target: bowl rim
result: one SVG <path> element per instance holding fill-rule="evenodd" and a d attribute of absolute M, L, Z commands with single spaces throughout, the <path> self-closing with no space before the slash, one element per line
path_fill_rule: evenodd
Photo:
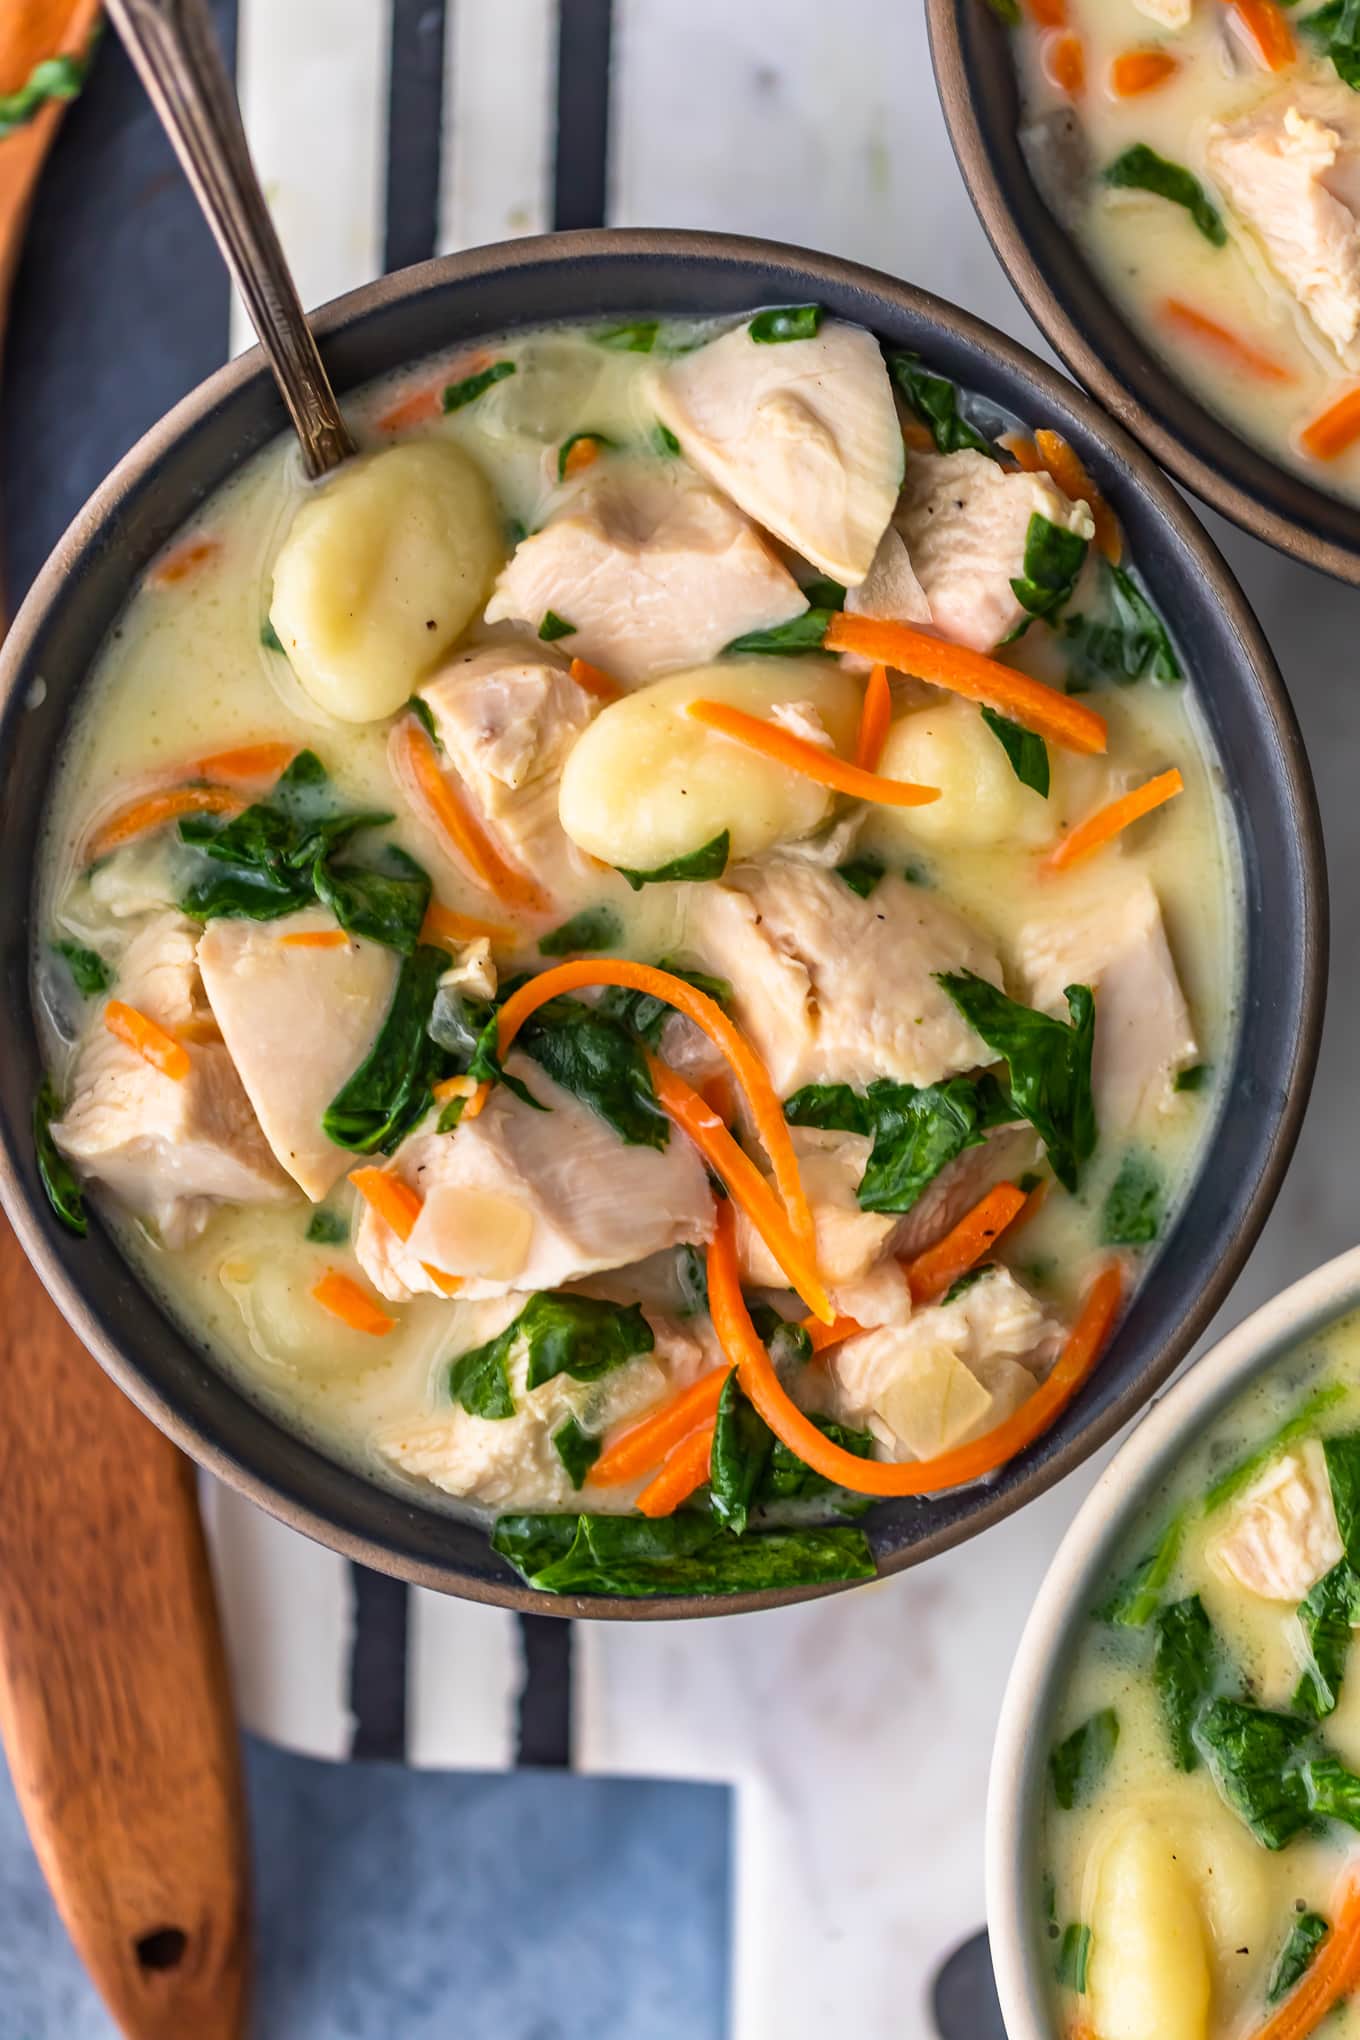
<path fill-rule="evenodd" d="M 1202 1428 L 1206 1427 L 1256 1379 L 1304 1341 L 1360 1307 L 1360 1247 L 1351 1248 L 1318 1267 L 1263 1304 L 1231 1330 L 1152 1404 L 1103 1472 L 1064 1535 L 1031 1606 L 1005 1689 L 992 1752 L 985 1823 L 986 1918 L 997 1987 L 1009 2040 L 1055 2040 L 1056 2028 L 1037 1926 L 1035 1852 L 1047 1790 L 1049 1733 L 1092 1590 L 1102 1578 L 1132 1522 Z"/>
<path fill-rule="evenodd" d="M 1044 1493 L 1120 1429 L 1176 1367 L 1234 1283 L 1276 1197 L 1297 1140 L 1318 1057 L 1327 979 L 1327 886 L 1320 816 L 1302 738 L 1274 658 L 1239 585 L 1208 533 L 1144 451 L 1078 386 L 989 324 L 915 285 L 841 258 L 757 238 L 670 229 L 607 229 L 545 235 L 464 251 L 393 273 L 329 302 L 311 317 L 322 344 L 391 303 L 456 283 L 583 258 L 629 264 L 661 261 L 701 267 L 785 271 L 814 293 L 820 286 L 864 297 L 866 316 L 883 301 L 988 355 L 1010 376 L 1075 419 L 1112 463 L 1123 468 L 1157 517 L 1213 586 L 1237 665 L 1258 689 L 1277 743 L 1275 771 L 1296 832 L 1302 914 L 1296 937 L 1300 994 L 1284 1095 L 1272 1100 L 1273 1128 L 1242 1206 L 1186 1311 L 1111 1403 L 1047 1453 L 1028 1463 L 1012 1485 L 978 1488 L 967 1512 L 875 1557 L 881 1579 L 968 1539 Z M 19 1167 L 20 1141 L 0 1122 L 0 1199 L 47 1290 L 99 1363 L 147 1415 L 194 1459 L 275 1516 L 344 1555 L 417 1584 L 528 1612 L 627 1620 L 735 1614 L 846 1590 L 854 1582 L 802 1589 L 771 1588 L 725 1597 L 551 1596 L 514 1582 L 473 1576 L 454 1559 L 432 1564 L 408 1551 L 393 1528 L 387 1539 L 349 1526 L 298 1489 L 258 1472 L 186 1414 L 106 1326 L 63 1259 L 53 1230 Z M 68 578 L 143 474 L 246 383 L 270 381 L 259 347 L 226 364 L 185 396 L 132 447 L 73 519 L 34 582 L 0 651 L 0 722 L 10 713 L 29 653 Z M 347 1466 L 348 1476 L 365 1491 L 390 1492 Z"/>
<path fill-rule="evenodd" d="M 947 131 L 965 186 L 991 247 L 1018 296 L 1072 375 L 1167 470 L 1204 502 L 1244 530 L 1289 557 L 1350 584 L 1360 584 L 1360 513 L 1354 504 L 1315 486 L 1234 429 L 1143 343 L 1137 329 L 1116 304 L 1074 240 L 1037 194 L 1043 213 L 1070 248 L 1083 286 L 1098 293 L 1111 319 L 1139 350 L 1138 374 L 1119 375 L 1079 323 L 1054 277 L 1020 226 L 979 115 L 963 46 L 963 10 L 984 0 L 925 0 L 929 45 Z M 1254 465 L 1305 492 L 1310 523 L 1303 522 L 1264 500 L 1245 471 Z M 1216 460 L 1183 428 L 1189 418 L 1202 421 L 1220 445 Z M 1182 424 L 1172 423 L 1152 394 L 1160 388 L 1173 392 L 1182 407 Z M 1334 534 L 1338 521 L 1352 527 L 1349 539 Z M 992 24 L 1000 36 L 1009 30 L 999 18 Z"/>

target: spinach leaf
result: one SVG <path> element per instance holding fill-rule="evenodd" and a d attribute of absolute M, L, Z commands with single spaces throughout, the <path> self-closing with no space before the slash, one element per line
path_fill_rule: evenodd
<path fill-rule="evenodd" d="M 1176 1767 L 1185 1773 L 1198 1768 L 1199 1754 L 1193 1736 L 1194 1723 L 1212 1691 L 1215 1674 L 1216 1643 L 1212 1626 L 1198 1594 L 1165 1607 L 1158 1617 L 1153 1666 L 1153 1675 Z"/>
<path fill-rule="evenodd" d="M 1353 1566 L 1360 1570 L 1360 1433 L 1353 1432 L 1329 1437 L 1323 1441 L 1324 1455 L 1339 1533 L 1347 1556 Z M 1332 1384 L 1334 1388 L 1344 1391 L 1343 1384 Z"/>
<path fill-rule="evenodd" d="M 847 590 L 842 584 L 827 576 L 819 576 L 801 584 L 801 591 L 810 606 L 831 611 L 843 611 Z"/>
<path fill-rule="evenodd" d="M 730 851 L 730 831 L 726 829 L 695 851 L 654 869 L 642 870 L 616 867 L 632 889 L 638 891 L 648 884 L 668 882 L 675 883 L 697 883 L 720 878 L 726 869 Z"/>
<path fill-rule="evenodd" d="M 1114 1709 L 1106 1708 L 1093 1715 L 1054 1748 L 1050 1755 L 1050 1773 L 1057 1805 L 1065 1811 L 1090 1802 L 1113 1756 L 1119 1737 L 1119 1719 Z"/>
<path fill-rule="evenodd" d="M 266 649 L 286 656 L 284 645 L 270 619 L 267 616 L 261 625 L 259 635 L 261 645 Z"/>
<path fill-rule="evenodd" d="M 418 694 L 413 694 L 407 699 L 406 708 L 416 716 L 435 748 L 443 749 L 433 711 L 427 701 Z"/>
<path fill-rule="evenodd" d="M 1126 1154 L 1105 1200 L 1101 1224 L 1102 1245 L 1139 1247 L 1151 1244 L 1158 1236 L 1163 1220 L 1164 1186 L 1160 1170 L 1152 1159 L 1131 1148 Z"/>
<path fill-rule="evenodd" d="M 329 1206 L 319 1205 L 312 1212 L 304 1236 L 306 1241 L 313 1244 L 340 1245 L 349 1243 L 351 1232 L 350 1221 L 344 1214 Z"/>
<path fill-rule="evenodd" d="M 1245 1702 L 1219 1697 L 1202 1710 L 1194 1727 L 1195 1740 L 1219 1795 L 1266 1849 L 1278 1851 L 1307 1826 L 1312 1816 L 1308 1786 L 1294 1762 L 1299 1745 L 1308 1733 L 1307 1724 L 1285 1715 L 1258 1709 Z"/>
<path fill-rule="evenodd" d="M 1308 1652 L 1308 1663 L 1290 1703 L 1297 1712 L 1321 1719 L 1334 1711 L 1351 1646 L 1353 1627 L 1360 1622 L 1360 1581 L 1348 1558 L 1343 1558 L 1316 1582 L 1297 1611 Z"/>
<path fill-rule="evenodd" d="M 1305 1787 L 1310 1811 L 1318 1817 L 1336 1820 L 1360 1831 L 1360 1778 L 1332 1757 L 1318 1757 L 1303 1765 L 1301 1782 Z"/>
<path fill-rule="evenodd" d="M 1048 799 L 1051 781 L 1049 753 L 1044 739 L 984 705 L 981 709 L 982 719 L 999 741 L 1018 781 Z"/>
<path fill-rule="evenodd" d="M 1328 0 L 1328 3 L 1299 21 L 1300 32 L 1326 57 L 1330 59 L 1343 82 L 1353 89 L 1360 90 L 1360 0 Z"/>
<path fill-rule="evenodd" d="M 761 655 L 790 656 L 823 652 L 826 632 L 835 611 L 819 607 L 810 608 L 786 622 L 767 629 L 743 634 L 723 647 L 724 655 L 741 656 Z"/>
<path fill-rule="evenodd" d="M 823 1500 L 842 1517 L 864 1514 L 872 1505 L 872 1498 L 840 1487 L 816 1472 L 776 1438 L 757 1497 L 763 1505 Z M 874 1439 L 870 1431 L 853 1429 L 818 1414 L 809 1419 L 826 1438 L 860 1458 L 872 1458 Z"/>
<path fill-rule="evenodd" d="M 673 458 L 679 456 L 681 452 L 680 441 L 668 427 L 658 421 L 653 428 L 651 440 L 654 451 L 664 458 Z"/>
<path fill-rule="evenodd" d="M 1103 172 L 1105 183 L 1115 188 L 1143 190 L 1166 199 L 1185 208 L 1201 233 L 1215 246 L 1225 246 L 1228 236 L 1222 218 L 1199 180 L 1187 169 L 1162 157 L 1148 145 L 1139 143 L 1127 148 Z"/>
<path fill-rule="evenodd" d="M 689 1317 L 709 1314 L 706 1263 L 703 1253 L 692 1244 L 684 1244 L 676 1249 L 676 1279 L 683 1303 L 682 1315 Z"/>
<path fill-rule="evenodd" d="M 537 634 L 540 640 L 547 642 L 554 642 L 577 633 L 577 627 L 550 609 L 545 611 Z"/>
<path fill-rule="evenodd" d="M 60 1118 L 63 1106 L 50 1079 L 44 1078 L 38 1088 L 33 1111 L 33 1133 L 36 1161 L 42 1185 L 55 1215 L 68 1230 L 79 1237 L 85 1237 L 88 1229 L 81 1188 L 74 1173 L 56 1145 L 51 1133 L 52 1121 Z"/>
<path fill-rule="evenodd" d="M 988 1130 L 1014 1121 L 1018 1115 L 1004 1088 L 991 1076 L 974 1079 L 960 1076 L 925 1088 L 877 1078 L 862 1095 L 843 1084 L 806 1086 L 784 1102 L 785 1117 L 791 1124 L 858 1133 L 872 1138 L 873 1146 L 857 1195 L 862 1210 L 896 1214 L 909 1211 L 932 1180 L 965 1149 L 981 1144 Z"/>
<path fill-rule="evenodd" d="M 1245 1490 L 1275 1457 L 1296 1442 L 1313 1434 L 1320 1418 L 1345 1397 L 1346 1391 L 1341 1383 L 1328 1383 L 1310 1395 L 1295 1413 L 1264 1443 L 1235 1463 L 1209 1487 L 1204 1500 L 1205 1513 L 1212 1513 Z M 1338 1477 L 1344 1478 L 1344 1470 L 1338 1453 Z M 1343 1528 L 1342 1537 L 1346 1543 L 1346 1534 Z"/>
<path fill-rule="evenodd" d="M 885 866 L 877 856 L 867 855 L 835 867 L 836 873 L 853 893 L 862 898 L 869 897 L 880 880 L 885 874 Z"/>
<path fill-rule="evenodd" d="M 767 1468 L 774 1440 L 772 1432 L 741 1390 L 734 1370 L 727 1377 L 719 1400 L 710 1461 L 710 1489 L 713 1514 L 737 1537 L 747 1529 L 749 1514 Z"/>
<path fill-rule="evenodd" d="M 181 903 L 183 912 L 201 921 L 225 915 L 262 919 L 275 919 L 311 904 L 316 896 L 316 867 L 358 831 L 392 822 L 392 813 L 373 810 L 348 810 L 337 806 L 325 768 L 313 752 L 299 751 L 266 797 L 229 821 L 209 814 L 187 816 L 179 822 L 179 837 L 209 860 L 208 870 L 193 883 Z"/>
<path fill-rule="evenodd" d="M 450 1368 L 450 1396 L 473 1414 L 504 1419 L 516 1411 L 509 1373 L 511 1359 L 522 1349 L 527 1359 L 526 1392 L 531 1392 L 562 1373 L 582 1382 L 594 1382 L 654 1347 L 654 1336 L 638 1305 L 625 1307 L 575 1294 L 540 1292 L 532 1297 L 515 1319 L 492 1339 L 458 1357 Z"/>
<path fill-rule="evenodd" d="M 557 998 L 540 1007 L 520 1032 L 517 1046 L 541 1066 L 553 1080 L 596 1112 L 625 1143 L 663 1149 L 668 1145 L 671 1124 L 659 1106 L 643 1049 L 630 1033 L 607 1014 L 576 999 Z"/>
<path fill-rule="evenodd" d="M 774 308 L 759 312 L 748 324 L 748 335 L 753 342 L 769 344 L 817 337 L 823 317 L 822 307 L 813 304 L 803 306 Z"/>
<path fill-rule="evenodd" d="M 78 991 L 85 998 L 95 997 L 110 989 L 115 980 L 115 974 L 110 965 L 94 951 L 74 941 L 59 939 L 50 944 L 52 948 L 67 964 Z"/>
<path fill-rule="evenodd" d="M 595 906 L 583 909 L 540 940 L 538 946 L 541 955 L 556 957 L 597 952 L 619 945 L 623 938 L 622 926 L 616 914 L 607 906 Z"/>
<path fill-rule="evenodd" d="M 69 54 L 43 59 L 34 66 L 23 85 L 14 91 L 0 96 L 0 141 L 32 121 L 48 102 L 71 100 L 81 92 L 94 46 L 94 37 L 84 57 Z"/>
<path fill-rule="evenodd" d="M 644 353 L 652 352 L 659 330 L 659 320 L 646 320 L 631 322 L 594 332 L 591 337 L 597 345 L 616 351 Z"/>
<path fill-rule="evenodd" d="M 1197 1064 L 1179 1071 L 1174 1081 L 1173 1088 L 1176 1093 L 1195 1093 L 1203 1088 L 1211 1070 L 1211 1066 L 1207 1064 Z"/>
<path fill-rule="evenodd" d="M 317 899 L 331 910 L 342 928 L 350 935 L 375 941 L 408 958 L 416 950 L 431 895 L 431 879 L 418 863 L 396 845 L 386 845 L 376 866 L 335 865 L 325 858 L 318 858 L 312 872 Z"/>
<path fill-rule="evenodd" d="M 770 1304 L 758 1300 L 747 1307 L 755 1330 L 781 1372 L 790 1367 L 805 1365 L 813 1356 L 812 1340 L 805 1327 L 795 1319 L 786 1318 Z"/>
<path fill-rule="evenodd" d="M 1017 600 L 1030 616 L 1053 620 L 1070 599 L 1089 550 L 1089 540 L 1059 526 L 1039 513 L 1032 513 L 1027 529 L 1022 575 L 1012 579 L 1011 586 Z M 1027 625 L 1022 624 L 1012 636 L 1021 636 Z"/>
<path fill-rule="evenodd" d="M 502 1516 L 494 1527 L 492 1547 L 512 1564 L 530 1586 L 544 1592 L 636 1596 L 688 1594 L 726 1595 L 780 1587 L 794 1587 L 873 1577 L 875 1569 L 872 1553 L 861 1531 L 847 1527 L 759 1533 L 736 1539 L 705 1513 L 686 1511 L 653 1521 L 639 1516 Z"/>
<path fill-rule="evenodd" d="M 987 1262 L 968 1270 L 957 1277 L 944 1294 L 941 1300 L 942 1306 L 948 1306 L 956 1301 L 982 1280 L 996 1272 L 996 1263 Z"/>
<path fill-rule="evenodd" d="M 677 1010 L 655 995 L 621 986 L 604 988 L 597 1002 L 596 1011 L 607 1014 L 629 1029 L 655 1051 L 659 1051 L 664 1026 Z M 731 1001 L 733 988 L 726 980 L 698 971 L 682 968 L 673 958 L 662 958 L 658 967 L 703 992 L 726 1011 Z"/>
<path fill-rule="evenodd" d="M 1272 1970 L 1267 1990 L 1267 2004 L 1274 2004 L 1290 1992 L 1308 1970 L 1322 1942 L 1330 1931 L 1330 1923 L 1317 1913 L 1309 1911 L 1297 1916 Z"/>
<path fill-rule="evenodd" d="M 1144 1627 L 1157 1611 L 1178 1559 L 1186 1525 L 1186 1509 L 1180 1509 L 1172 1516 L 1156 1546 L 1117 1587 L 1111 1599 L 1097 1611 L 1100 1620 L 1124 1627 Z"/>
<path fill-rule="evenodd" d="M 1086 1993 L 1092 1934 L 1090 1926 L 1071 1922 L 1063 1932 L 1056 1961 L 1056 1976 L 1059 1984 L 1080 1994 Z"/>
<path fill-rule="evenodd" d="M 891 351 L 885 357 L 891 378 L 918 419 L 930 430 L 937 450 L 943 455 L 969 449 L 999 461 L 1001 456 L 994 444 L 969 422 L 961 410 L 959 389 L 953 382 L 927 369 L 918 354 L 908 351 Z"/>
<path fill-rule="evenodd" d="M 1054 1173 L 1067 1190 L 1077 1192 L 1080 1166 L 1088 1159 L 1096 1146 L 1097 1130 L 1091 1087 L 1091 1068 L 1095 1020 L 1094 999 L 1088 986 L 1074 985 L 1064 990 L 1071 1017 L 1070 1025 L 1022 1005 L 973 972 L 936 973 L 936 980 L 992 1052 L 1008 1063 L 1010 1094 L 1018 1113 L 1030 1121 L 1042 1137 Z"/>
<path fill-rule="evenodd" d="M 552 1433 L 551 1442 L 574 1487 L 579 1490 L 602 1449 L 602 1440 L 584 1431 L 574 1417 L 569 1417 Z"/>
<path fill-rule="evenodd" d="M 1002 23 L 1008 26 L 1018 26 L 1022 18 L 1020 13 L 1019 0 L 987 0 L 992 11 Z"/>
<path fill-rule="evenodd" d="M 601 432 L 587 430 L 573 433 L 559 447 L 557 466 L 557 477 L 559 482 L 566 481 L 568 473 L 568 464 L 573 449 L 580 443 L 589 443 L 602 450 L 612 449 L 617 442 Z"/>
<path fill-rule="evenodd" d="M 371 1051 L 326 1109 L 322 1119 L 323 1132 L 337 1145 L 357 1153 L 390 1152 L 430 1107 L 432 1085 L 444 1071 L 444 1052 L 427 1031 L 439 980 L 448 963 L 444 951 L 424 944 L 403 960 L 390 1006 Z"/>
<path fill-rule="evenodd" d="M 500 360 L 480 371 L 444 388 L 442 395 L 442 407 L 445 414 L 461 409 L 473 402 L 497 383 L 516 373 L 516 364 L 508 360 Z"/>
<path fill-rule="evenodd" d="M 1176 684 L 1184 678 L 1169 635 L 1158 612 L 1127 571 L 1101 559 L 1102 582 L 1113 618 L 1112 622 L 1073 614 L 1063 617 L 1064 634 L 1077 674 L 1089 681 L 1111 676 L 1120 685 L 1132 684 L 1147 676 L 1162 684 Z"/>

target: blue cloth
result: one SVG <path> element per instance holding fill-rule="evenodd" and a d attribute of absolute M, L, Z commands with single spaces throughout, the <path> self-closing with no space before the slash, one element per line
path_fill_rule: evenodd
<path fill-rule="evenodd" d="M 580 1778 L 556 1771 L 457 1777 L 371 1765 L 332 1766 L 251 1742 L 247 1746 L 257 1919 L 256 2040 L 621 2040 L 724 2040 L 727 1990 L 728 1796 L 725 1788 Z M 0 1769 L 0 2035 L 3 2040 L 110 2040 L 113 2030 L 65 1935 L 27 1841 L 7 1773 Z"/>

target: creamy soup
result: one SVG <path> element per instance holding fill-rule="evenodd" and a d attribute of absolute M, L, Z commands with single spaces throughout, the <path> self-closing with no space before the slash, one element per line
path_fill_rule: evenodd
<path fill-rule="evenodd" d="M 284 443 L 257 457 L 145 573 L 100 658 L 59 772 L 42 863 L 36 984 L 52 1065 L 37 1127 L 56 1208 L 81 1225 L 81 1184 L 178 1321 L 269 1408 L 372 1476 L 433 1502 L 498 1518 L 497 1545 L 538 1585 L 632 1592 L 861 1576 L 873 1563 L 854 1516 L 871 1494 L 930 1492 L 990 1473 L 1047 1425 L 1090 1367 L 1201 1155 L 1233 1044 L 1240 919 L 1234 841 L 1187 661 L 1069 447 L 977 402 L 860 329 L 799 306 L 735 321 L 515 333 L 368 391 L 351 407 L 361 457 L 313 489 Z"/>
<path fill-rule="evenodd" d="M 1344 497 L 1360 489 L 1360 90 L 1360 13 L 1345 0 L 1282 6 L 1272 0 L 1020 0 L 1017 45 L 1025 83 L 1027 153 L 1039 185 L 1145 338 L 1206 403 L 1283 464 Z"/>
<path fill-rule="evenodd" d="M 1360 2002 L 1343 2003 L 1360 1977 L 1360 1674 L 1350 1646 L 1360 1614 L 1360 1319 L 1351 1316 L 1291 1354 L 1197 1442 L 1127 1542 L 1078 1648 L 1051 1758 L 1044 1899 L 1053 1959 L 1056 2031 L 1100 2040 L 1233 2040 L 1267 2031 L 1298 2040 L 1327 2019 L 1326 2033 L 1360 2035 Z"/>

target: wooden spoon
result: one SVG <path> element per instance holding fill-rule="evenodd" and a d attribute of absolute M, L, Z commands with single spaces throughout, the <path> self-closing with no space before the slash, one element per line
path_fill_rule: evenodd
<path fill-rule="evenodd" d="M 131 2040 L 236 2040 L 245 2030 L 249 1970 L 248 1859 L 238 1743 L 209 1567 L 189 1464 L 108 1380 L 59 1315 L 0 1217 L 0 1731 L 30 1835 L 67 1929 L 121 2031 Z M 19 88 L 46 57 L 86 50 L 98 11 L 93 0 L 5 0 L 0 10 L 0 93 Z M 37 176 L 60 119 L 58 104 L 0 142 L 0 352 L 8 297 Z"/>

